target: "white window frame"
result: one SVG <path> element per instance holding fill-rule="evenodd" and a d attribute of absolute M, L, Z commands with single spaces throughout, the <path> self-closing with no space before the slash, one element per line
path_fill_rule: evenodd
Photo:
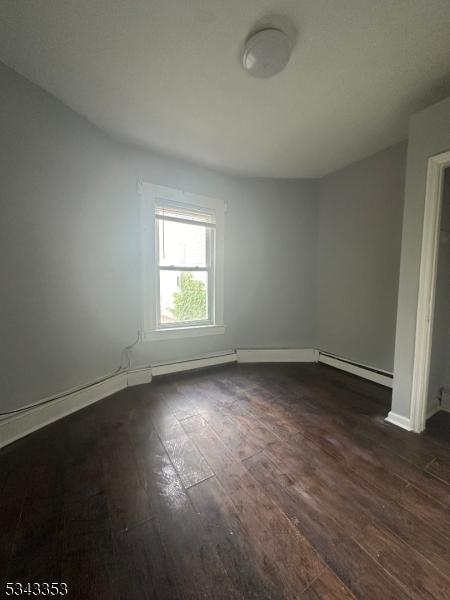
<path fill-rule="evenodd" d="M 138 187 L 141 198 L 142 265 L 143 310 L 142 339 L 152 341 L 220 334 L 225 333 L 223 309 L 224 285 L 224 224 L 225 204 L 220 200 L 172 188 L 157 185 L 147 182 L 141 182 Z M 155 210 L 157 206 L 181 206 L 196 211 L 215 212 L 215 233 L 208 238 L 215 240 L 209 249 L 210 261 L 208 285 L 208 322 L 203 321 L 163 325 L 159 323 L 160 302 L 159 297 L 159 269 L 157 263 L 157 246 L 158 242 Z"/>

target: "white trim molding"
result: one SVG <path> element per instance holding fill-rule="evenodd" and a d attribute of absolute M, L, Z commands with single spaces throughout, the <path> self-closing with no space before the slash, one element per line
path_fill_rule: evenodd
<path fill-rule="evenodd" d="M 129 387 L 146 384 L 152 382 L 152 372 L 151 367 L 143 367 L 145 368 L 133 369 L 128 371 L 127 378 L 127 386 Z"/>
<path fill-rule="evenodd" d="M 70 390 L 53 398 L 46 399 L 44 403 L 24 410 L 19 413 L 0 419 L 0 448 L 42 427 L 130 386 L 149 384 L 153 377 L 173 373 L 232 363 L 269 363 L 322 362 L 384 385 L 392 386 L 392 380 L 386 375 L 375 373 L 364 367 L 350 364 L 341 358 L 322 353 L 312 348 L 287 348 L 269 349 L 237 349 L 192 358 L 188 360 L 159 363 L 135 369 L 125 369 L 121 372 L 84 386 Z M 410 430 L 409 419 L 390 413 L 387 419 L 391 423 Z"/>
<path fill-rule="evenodd" d="M 393 384 L 393 379 L 392 374 L 387 371 L 376 369 L 359 363 L 355 363 L 344 358 L 326 353 L 319 352 L 318 362 L 319 362 L 350 373 L 382 385 L 392 388 Z"/>
<path fill-rule="evenodd" d="M 127 372 L 125 371 L 98 382 L 67 394 L 47 403 L 33 407 L 11 416 L 4 418 L 0 421 L 0 448 L 30 433 L 113 394 L 127 387 Z"/>
<path fill-rule="evenodd" d="M 163 375 L 173 373 L 213 366 L 237 362 L 238 358 L 235 351 L 231 351 L 224 354 L 216 354 L 178 362 L 160 363 L 152 365 L 151 369 L 153 376 Z"/>
<path fill-rule="evenodd" d="M 261 363 L 284 362 L 317 362 L 318 358 L 318 354 L 315 349 L 283 348 L 278 348 L 274 349 L 238 349 L 236 350 L 238 362 L 243 363 Z"/>
<path fill-rule="evenodd" d="M 121 372 L 107 377 L 99 381 L 66 391 L 56 396 L 45 399 L 40 403 L 0 419 L 0 448 L 49 424 L 128 387 L 150 383 L 154 376 L 229 363 L 237 361 L 237 354 L 233 351 L 224 354 L 202 357 L 191 360 L 166 364 L 161 364 L 134 369 L 125 369 Z"/>
<path fill-rule="evenodd" d="M 432 157 L 428 160 L 421 256 L 419 285 L 415 340 L 413 374 L 410 411 L 410 421 L 415 432 L 420 433 L 425 429 L 427 414 L 427 403 L 433 323 L 439 241 L 444 171 L 446 167 L 450 165 L 450 151 Z"/>
<path fill-rule="evenodd" d="M 155 376 L 179 372 L 237 362 L 291 362 L 315 362 L 317 354 L 315 350 L 276 349 L 274 350 L 234 350 L 202 356 L 183 361 L 154 364 L 150 366 L 134 369 L 125 369 L 121 372 L 107 377 L 101 380 L 63 392 L 57 396 L 44 399 L 40 404 L 26 408 L 17 413 L 0 419 L 0 447 L 5 446 L 30 433 L 130 386 L 149 384 Z"/>
<path fill-rule="evenodd" d="M 406 417 L 390 411 L 388 415 L 385 420 L 386 421 L 392 424 L 402 428 L 408 431 L 412 431 L 413 430 L 410 419 Z"/>

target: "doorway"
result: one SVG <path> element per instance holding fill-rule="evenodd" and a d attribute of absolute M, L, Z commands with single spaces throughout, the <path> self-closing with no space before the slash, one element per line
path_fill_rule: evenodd
<path fill-rule="evenodd" d="M 450 224 L 450 207 L 444 211 L 444 193 L 446 189 L 445 182 L 450 186 L 450 175 L 448 175 L 450 164 L 450 151 L 429 158 L 428 165 L 422 245 L 415 344 L 413 378 L 411 404 L 411 423 L 414 431 L 420 432 L 425 429 L 427 416 L 439 406 L 441 391 L 444 386 L 446 358 L 435 354 L 439 352 L 446 352 L 445 343 L 449 336 L 442 333 L 442 327 L 446 327 L 450 333 L 450 313 L 442 309 L 445 304 L 445 290 L 439 286 L 439 298 L 436 293 L 437 283 L 445 280 L 445 272 L 442 277 L 439 269 L 440 247 L 446 236 L 446 231 L 441 234 L 441 222 L 445 230 Z M 440 266 L 444 269 L 446 260 L 445 252 L 450 250 L 447 243 Z M 433 356 L 433 337 L 439 343 Z M 450 287 L 450 277 L 447 273 L 448 282 Z"/>
<path fill-rule="evenodd" d="M 439 236 L 433 323 L 430 354 L 430 367 L 427 398 L 427 409 L 426 414 L 427 418 L 442 409 L 450 409 L 450 167 L 446 167 L 444 174 Z"/>

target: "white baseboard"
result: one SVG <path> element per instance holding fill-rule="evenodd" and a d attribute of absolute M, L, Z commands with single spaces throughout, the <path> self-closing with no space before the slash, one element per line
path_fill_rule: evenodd
<path fill-rule="evenodd" d="M 368 365 L 355 364 L 339 357 L 333 356 L 328 354 L 324 354 L 319 351 L 319 356 L 318 360 L 319 362 L 353 374 L 366 379 L 391 388 L 393 387 L 393 378 L 388 376 L 387 372 L 382 372 L 371 370 L 366 366 Z"/>
<path fill-rule="evenodd" d="M 28 434 L 51 423 L 130 386 L 140 385 L 150 383 L 153 376 L 158 375 L 223 364 L 238 361 L 235 351 L 226 354 L 209 356 L 187 361 L 137 369 L 125 370 L 119 374 L 108 377 L 103 380 L 63 394 L 53 400 L 50 398 L 39 406 L 32 407 L 21 412 L 0 419 L 0 448 L 7 445 Z"/>
<path fill-rule="evenodd" d="M 34 431 L 127 387 L 149 383 L 155 376 L 236 362 L 247 363 L 292 362 L 323 362 L 385 385 L 392 386 L 392 380 L 384 375 L 370 371 L 361 366 L 351 365 L 335 357 L 326 356 L 313 349 L 240 349 L 223 353 L 204 356 L 184 361 L 153 365 L 149 367 L 124 371 L 105 379 L 79 389 L 70 390 L 64 395 L 41 405 L 7 417 L 0 419 L 0 448 Z M 409 419 L 390 413 L 387 420 L 395 424 L 410 430 Z"/>
<path fill-rule="evenodd" d="M 284 362 L 317 362 L 318 358 L 318 352 L 314 349 L 279 348 L 281 349 L 236 349 L 238 363 L 261 363 Z"/>
<path fill-rule="evenodd" d="M 390 423 L 400 427 L 408 431 L 412 431 L 413 429 L 409 418 L 408 418 L 393 412 L 391 410 L 385 420 Z"/>
<path fill-rule="evenodd" d="M 173 362 L 162 364 L 155 364 L 151 366 L 151 371 L 153 376 L 163 375 L 173 373 L 185 371 L 211 366 L 215 366 L 230 363 L 237 362 L 237 356 L 236 352 L 229 352 L 225 354 L 207 356 L 179 362 Z"/>
<path fill-rule="evenodd" d="M 146 384 L 152 382 L 152 371 L 151 367 L 144 367 L 144 368 L 129 370 L 127 374 L 127 386 L 133 386 Z"/>
<path fill-rule="evenodd" d="M 127 373 L 125 372 L 110 377 L 83 389 L 75 391 L 48 403 L 40 405 L 9 417 L 0 420 L 0 448 L 34 431 L 83 408 L 127 387 Z"/>

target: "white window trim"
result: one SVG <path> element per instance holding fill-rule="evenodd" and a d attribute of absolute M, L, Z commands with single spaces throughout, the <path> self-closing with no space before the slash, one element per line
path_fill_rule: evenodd
<path fill-rule="evenodd" d="M 180 190 L 157 185 L 147 182 L 139 182 L 138 189 L 141 197 L 142 275 L 143 304 L 142 339 L 148 341 L 164 340 L 220 334 L 225 332 L 224 319 L 224 222 L 225 202 L 216 199 Z M 198 210 L 205 209 L 214 210 L 216 215 L 215 238 L 215 256 L 213 290 L 214 305 L 211 317 L 212 321 L 205 324 L 172 326 L 158 329 L 157 322 L 157 277 L 155 219 L 155 208 L 157 199 L 186 205 Z"/>

